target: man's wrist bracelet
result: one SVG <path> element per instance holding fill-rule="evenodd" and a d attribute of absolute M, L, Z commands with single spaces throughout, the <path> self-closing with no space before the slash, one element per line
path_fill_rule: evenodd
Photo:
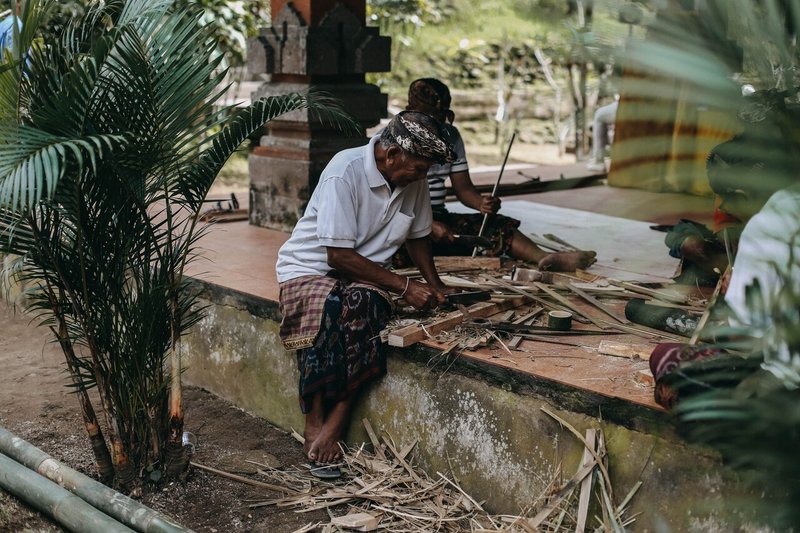
<path fill-rule="evenodd" d="M 399 296 L 400 298 L 404 297 L 404 296 L 408 290 L 410 283 L 410 277 L 406 277 L 406 283 L 405 287 L 403 291 Z"/>

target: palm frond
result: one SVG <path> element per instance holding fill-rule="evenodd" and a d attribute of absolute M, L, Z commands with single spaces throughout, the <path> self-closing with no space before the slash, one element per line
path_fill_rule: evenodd
<path fill-rule="evenodd" d="M 88 164 L 91 169 L 96 169 L 98 160 L 123 144 L 124 138 L 118 135 L 92 135 L 80 138 L 69 139 L 53 135 L 38 129 L 25 126 L 0 126 L 0 138 L 6 139 L 5 143 L 0 144 L 0 206 L 12 209 L 30 209 L 43 198 L 50 198 L 58 186 L 60 179 L 68 166 L 75 165 L 79 173 L 83 172 L 84 165 Z"/>

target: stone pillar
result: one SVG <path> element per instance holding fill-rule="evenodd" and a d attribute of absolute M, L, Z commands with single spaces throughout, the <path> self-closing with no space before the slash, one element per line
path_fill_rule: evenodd
<path fill-rule="evenodd" d="M 328 93 L 341 100 L 345 108 L 365 128 L 378 124 L 381 118 L 386 116 L 387 98 L 376 86 L 365 82 L 365 73 L 390 71 L 390 38 L 380 36 L 378 29 L 365 26 L 366 0 L 272 0 L 272 26 L 261 29 L 259 36 L 251 39 L 248 44 L 248 66 L 253 74 L 268 74 L 268 80 L 253 93 L 253 99 L 296 91 L 303 92 L 313 88 Z M 307 111 L 297 111 L 285 115 L 267 124 L 267 131 L 249 157 L 250 191 L 250 224 L 291 231 L 303 211 L 324 167 L 335 153 L 343 149 L 366 144 L 367 140 L 364 136 L 348 136 L 319 122 Z"/>

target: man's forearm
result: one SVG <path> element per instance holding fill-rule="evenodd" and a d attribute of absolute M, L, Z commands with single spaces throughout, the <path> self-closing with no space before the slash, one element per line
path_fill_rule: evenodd
<path fill-rule="evenodd" d="M 372 284 L 396 293 L 402 293 L 406 287 L 406 278 L 393 273 L 374 262 L 360 255 L 352 249 L 344 248 L 328 248 L 328 264 L 335 270 L 350 280 Z"/>
<path fill-rule="evenodd" d="M 441 291 L 445 287 L 439 276 L 434 263 L 429 236 L 418 239 L 411 239 L 406 242 L 406 247 L 410 257 L 428 284 Z"/>

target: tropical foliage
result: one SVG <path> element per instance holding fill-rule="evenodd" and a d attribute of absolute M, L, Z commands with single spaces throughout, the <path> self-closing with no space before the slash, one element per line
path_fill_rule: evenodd
<path fill-rule="evenodd" d="M 215 104 L 225 72 L 219 69 L 221 59 L 197 9 L 177 16 L 172 0 L 120 0 L 93 4 L 82 18 L 69 18 L 62 33 L 42 32 L 52 0 L 27 1 L 21 12 L 22 32 L 14 32 L 14 47 L 0 68 L 0 250 L 17 258 L 6 263 L 8 272 L 28 287 L 26 304 L 61 344 L 103 480 L 114 480 L 125 489 L 136 490 L 143 475 L 153 479 L 183 473 L 188 462 L 182 443 L 181 338 L 202 314 L 184 276 L 185 267 L 197 256 L 196 245 L 203 231 L 195 218 L 218 171 L 240 143 L 265 122 L 287 111 L 308 108 L 322 118 L 355 127 L 326 97 L 295 94 L 261 100 L 241 109 L 219 108 Z M 87 392 L 95 387 L 105 437 Z"/>
<path fill-rule="evenodd" d="M 226 66 L 237 67 L 244 65 L 247 38 L 256 35 L 258 28 L 269 24 L 270 17 L 269 8 L 271 3 L 267 0 L 176 0 L 172 9 L 175 13 L 183 13 L 189 10 L 195 12 L 202 9 L 201 23 L 207 27 L 225 58 Z M 60 33 L 72 19 L 83 16 L 88 6 L 92 4 L 93 0 L 60 0 L 51 7 L 47 21 L 47 32 Z M 12 7 L 16 0 L 4 0 L 1 4 L 6 8 Z"/>
<path fill-rule="evenodd" d="M 767 193 L 797 181 L 799 135 L 797 115 L 798 64 L 800 57 L 796 36 L 800 23 L 800 0 L 721 0 L 706 2 L 703 11 L 696 13 L 679 8 L 661 14 L 651 30 L 650 38 L 630 51 L 628 66 L 639 73 L 628 82 L 626 96 L 675 105 L 701 106 L 738 113 L 743 131 L 738 137 L 736 160 L 748 162 L 741 172 L 728 167 L 729 190 L 762 190 Z M 728 354 L 681 367 L 670 379 L 681 394 L 676 410 L 682 430 L 694 441 L 710 445 L 721 452 L 726 461 L 754 483 L 756 496 L 748 503 L 765 522 L 783 531 L 800 524 L 800 469 L 795 455 L 800 443 L 800 336 L 800 290 L 797 277 L 798 258 L 792 256 L 788 264 L 772 263 L 780 281 L 773 287 L 750 286 L 746 295 L 748 317 L 734 317 L 731 327 L 725 316 L 721 326 L 708 328 L 702 337 Z M 786 228 L 774 227 L 774 234 L 786 236 L 786 246 L 796 249 L 798 236 L 785 235 Z M 752 96 L 742 97 L 741 82 L 751 83 L 757 91 Z M 740 508 L 744 502 L 730 502 Z"/>
<path fill-rule="evenodd" d="M 800 496 L 800 469 L 795 454 L 800 444 L 800 390 L 796 381 L 800 367 L 800 294 L 795 281 L 787 268 L 785 264 L 780 269 L 784 289 L 776 300 L 766 299 L 757 283 L 749 288 L 747 301 L 751 316 L 748 326 L 716 328 L 708 332 L 717 337 L 716 346 L 726 352 L 726 356 L 703 361 L 684 367 L 671 378 L 682 399 L 675 409 L 683 431 L 691 440 L 715 447 L 730 466 L 740 469 L 746 480 L 750 481 L 758 496 L 746 504 L 766 523 L 783 530 L 800 524 L 800 511 L 796 504 Z"/>

